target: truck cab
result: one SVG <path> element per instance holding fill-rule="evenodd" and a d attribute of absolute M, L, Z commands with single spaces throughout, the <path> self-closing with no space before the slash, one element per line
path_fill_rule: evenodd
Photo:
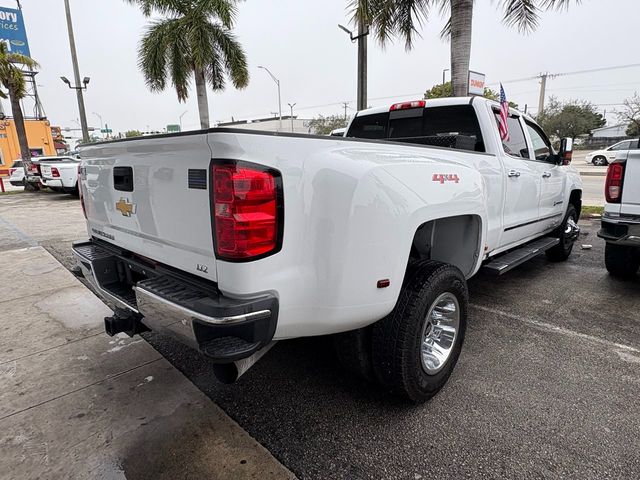
<path fill-rule="evenodd" d="M 461 151 L 475 153 L 460 160 L 482 173 L 485 182 L 488 210 L 485 258 L 492 257 L 512 248 L 516 245 L 559 227 L 563 223 L 569 203 L 574 206 L 576 215 L 572 219 L 572 224 L 576 225 L 581 209 L 581 182 L 577 170 L 570 165 L 570 152 L 556 153 L 548 137 L 534 119 L 512 108 L 507 119 L 509 138 L 502 141 L 497 126 L 500 109 L 499 102 L 477 97 L 420 100 L 396 103 L 388 107 L 373 108 L 356 113 L 347 130 L 345 137 L 416 144 L 432 147 L 434 152 Z"/>

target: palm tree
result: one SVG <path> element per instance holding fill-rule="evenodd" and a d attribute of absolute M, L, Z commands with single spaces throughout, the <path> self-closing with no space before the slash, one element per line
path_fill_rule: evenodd
<path fill-rule="evenodd" d="M 161 91 L 165 89 L 169 80 L 177 92 L 180 103 L 188 99 L 190 79 L 194 75 L 200 118 L 201 128 L 205 129 L 210 127 L 207 94 L 207 84 L 214 90 L 219 91 L 224 90 L 227 76 L 235 88 L 243 88 L 247 86 L 249 79 L 246 56 L 242 47 L 231 31 L 236 15 L 236 0 L 124 0 L 129 3 L 138 4 L 145 16 L 150 17 L 154 12 L 166 17 L 152 22 L 142 38 L 139 50 L 139 64 L 149 88 L 153 91 Z"/>
<path fill-rule="evenodd" d="M 22 159 L 25 164 L 25 172 L 31 157 L 20 100 L 26 96 L 26 84 L 22 70 L 19 66 L 20 65 L 32 70 L 38 67 L 37 62 L 26 56 L 9 52 L 8 48 L 5 42 L 0 42 L 0 84 L 7 90 L 7 94 L 0 89 L 0 98 L 5 99 L 9 98 L 10 102 Z"/>
<path fill-rule="evenodd" d="M 451 41 L 451 69 L 454 96 L 466 96 L 468 92 L 468 76 L 470 57 L 474 0 L 352 0 L 350 4 L 354 15 L 354 20 L 362 19 L 374 28 L 378 41 L 383 45 L 394 37 L 399 37 L 404 40 L 407 51 L 411 49 L 419 28 L 427 21 L 432 9 L 437 9 L 442 13 L 449 13 L 449 18 L 441 35 Z M 539 22 L 539 13 L 543 11 L 565 9 L 572 3 L 580 3 L 581 0 L 501 0 L 497 2 L 503 13 L 503 21 L 506 25 L 517 27 L 519 31 L 526 33 L 535 30 Z"/>

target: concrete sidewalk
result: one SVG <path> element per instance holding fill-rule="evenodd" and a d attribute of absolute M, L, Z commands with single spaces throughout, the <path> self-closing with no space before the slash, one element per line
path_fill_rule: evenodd
<path fill-rule="evenodd" d="M 13 281 L 0 284 L 0 479 L 113 479 L 258 478 L 262 479 L 293 478 L 292 474 L 141 338 L 111 338 L 103 333 L 102 319 L 110 310 L 41 247 L 0 252 L 3 277 Z"/>

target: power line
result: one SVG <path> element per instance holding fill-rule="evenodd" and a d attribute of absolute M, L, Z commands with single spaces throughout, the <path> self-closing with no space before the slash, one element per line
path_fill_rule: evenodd
<path fill-rule="evenodd" d="M 629 68 L 640 67 L 640 63 L 633 64 L 629 64 L 607 67 L 603 67 L 591 69 L 574 71 L 570 72 L 554 73 L 539 74 L 534 76 L 525 77 L 517 79 L 513 79 L 500 82 L 495 82 L 487 85 L 498 85 L 499 83 L 506 84 L 511 83 L 515 83 L 532 80 L 538 79 L 545 75 L 551 78 L 589 73 L 612 70 Z"/>

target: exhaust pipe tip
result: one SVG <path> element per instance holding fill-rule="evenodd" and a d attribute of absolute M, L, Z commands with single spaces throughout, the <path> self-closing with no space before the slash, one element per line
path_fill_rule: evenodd
<path fill-rule="evenodd" d="M 236 362 L 228 364 L 215 364 L 213 367 L 213 372 L 216 377 L 221 383 L 229 385 L 235 383 L 240 377 L 238 369 L 235 363 Z"/>
<path fill-rule="evenodd" d="M 263 356 L 272 348 L 275 342 L 272 342 L 267 345 L 249 357 L 227 364 L 214 364 L 213 371 L 217 379 L 224 384 L 233 384 L 257 362 Z"/>

